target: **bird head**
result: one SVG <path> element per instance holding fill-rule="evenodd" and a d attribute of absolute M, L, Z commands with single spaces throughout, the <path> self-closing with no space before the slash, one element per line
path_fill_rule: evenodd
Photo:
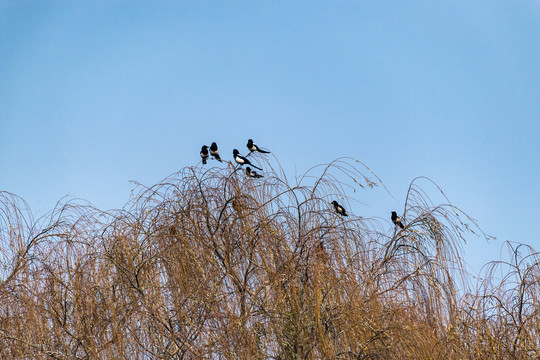
<path fill-rule="evenodd" d="M 394 211 L 392 211 L 392 216 L 397 216 L 397 213 Z"/>
<path fill-rule="evenodd" d="M 235 156 L 239 154 L 239 151 L 236 149 L 233 150 L 233 155 Z"/>
<path fill-rule="evenodd" d="M 251 168 L 250 167 L 246 167 L 246 172 L 249 173 L 251 172 Z"/>
<path fill-rule="evenodd" d="M 203 145 L 201 149 L 203 151 L 208 149 L 208 146 L 204 145 Z"/>
<path fill-rule="evenodd" d="M 332 203 L 334 206 L 338 206 L 338 205 L 337 201 L 333 200 L 335 201 L 332 201 Z"/>

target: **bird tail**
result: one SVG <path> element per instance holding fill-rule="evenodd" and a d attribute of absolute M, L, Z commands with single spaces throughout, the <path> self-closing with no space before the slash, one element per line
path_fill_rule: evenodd
<path fill-rule="evenodd" d="M 399 222 L 399 225 L 401 229 L 404 229 L 404 224 L 401 222 Z"/>
<path fill-rule="evenodd" d="M 220 162 L 222 162 L 222 160 L 219 155 L 216 154 L 215 156 L 216 157 L 214 158 Z"/>
<path fill-rule="evenodd" d="M 261 171 L 263 170 L 263 169 L 252 164 L 250 165 L 257 169 Z"/>
<path fill-rule="evenodd" d="M 259 149 L 257 150 L 261 153 L 265 153 L 266 154 L 271 152 L 269 151 L 267 151 Z"/>
<path fill-rule="evenodd" d="M 206 158 L 203 158 L 202 161 L 203 165 L 204 164 L 208 163 L 206 162 Z"/>

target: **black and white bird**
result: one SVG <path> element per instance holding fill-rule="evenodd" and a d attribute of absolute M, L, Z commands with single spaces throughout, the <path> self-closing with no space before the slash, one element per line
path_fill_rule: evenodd
<path fill-rule="evenodd" d="M 249 139 L 247 145 L 246 145 L 250 152 L 254 152 L 256 151 L 262 153 L 271 153 L 268 151 L 262 150 L 255 144 L 254 143 L 252 139 Z"/>
<path fill-rule="evenodd" d="M 210 155 L 214 157 L 217 160 L 221 162 L 222 162 L 221 157 L 220 159 L 218 147 L 216 143 L 217 142 L 212 142 L 211 146 L 210 147 Z"/>
<path fill-rule="evenodd" d="M 404 229 L 404 226 L 400 218 L 395 211 L 392 211 L 391 219 L 393 223 L 397 226 L 398 226 L 402 229 Z"/>
<path fill-rule="evenodd" d="M 338 202 L 334 200 L 332 203 L 334 207 L 336 212 L 342 216 L 348 216 L 343 206 L 341 206 Z"/>
<path fill-rule="evenodd" d="M 247 167 L 246 168 L 246 172 L 247 176 L 254 178 L 261 178 L 264 176 L 260 174 L 259 175 L 256 171 L 252 170 L 249 166 Z"/>
<path fill-rule="evenodd" d="M 236 162 L 237 163 L 241 165 L 250 165 L 262 171 L 262 169 L 254 165 L 247 159 L 239 154 L 239 151 L 236 149 L 233 150 L 233 155 Z"/>
<path fill-rule="evenodd" d="M 208 146 L 204 145 L 201 150 L 200 155 L 202 159 L 202 163 L 205 164 L 207 163 L 207 158 L 209 157 Z"/>

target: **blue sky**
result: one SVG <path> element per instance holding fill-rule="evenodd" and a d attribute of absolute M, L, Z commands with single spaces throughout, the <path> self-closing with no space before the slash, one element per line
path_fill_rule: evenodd
<path fill-rule="evenodd" d="M 343 1 L 331 2 L 309 1 L 189 1 L 81 2 L 47 1 L 41 2 L 0 0 L 0 189 L 21 195 L 37 216 L 47 213 L 63 195 L 86 199 L 102 209 L 122 207 L 128 199 L 133 179 L 149 186 L 185 166 L 198 163 L 200 146 L 217 140 L 224 158 L 230 159 L 233 147 L 244 151 L 248 137 L 271 149 L 291 176 L 344 155 L 362 160 L 383 180 L 397 201 L 381 190 L 374 195 L 357 192 L 358 200 L 368 204 L 353 204 L 353 214 L 388 218 L 390 210 L 402 210 L 408 185 L 413 178 L 424 175 L 436 181 L 453 203 L 478 220 L 484 231 L 498 238 L 492 242 L 470 236 L 465 258 L 473 268 L 498 257 L 503 240 L 525 242 L 539 250 L 538 217 L 540 162 L 540 3 L 536 1 Z"/>

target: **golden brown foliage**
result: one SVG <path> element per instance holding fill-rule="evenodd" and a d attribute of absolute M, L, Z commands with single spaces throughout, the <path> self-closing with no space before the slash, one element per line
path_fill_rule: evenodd
<path fill-rule="evenodd" d="M 414 180 L 408 192 L 404 216 L 406 229 L 397 231 L 389 221 L 351 216 L 343 219 L 334 212 L 330 202 L 345 190 L 342 179 L 355 181 L 355 186 L 370 187 L 377 185 L 354 167 L 354 161 L 341 159 L 323 168 L 320 177 L 305 176 L 298 185 L 290 185 L 282 173 L 268 171 L 263 179 L 250 179 L 230 164 L 224 168 L 188 168 L 153 187 L 144 189 L 122 210 L 104 212 L 87 205 L 64 203 L 41 221 L 34 221 L 24 202 L 9 193 L 0 193 L 2 205 L 0 216 L 0 358 L 29 359 L 361 359 L 524 359 L 540 357 L 540 324 L 539 257 L 531 248 L 510 244 L 511 261 L 488 264 L 485 280 L 472 287 L 460 259 L 464 233 L 476 227 L 473 220 L 451 205 L 433 205 Z"/>

